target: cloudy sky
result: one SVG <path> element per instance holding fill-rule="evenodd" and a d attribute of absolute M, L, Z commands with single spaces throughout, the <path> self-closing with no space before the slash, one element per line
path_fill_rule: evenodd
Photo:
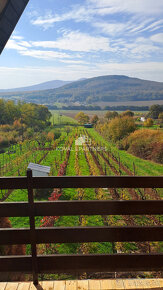
<path fill-rule="evenodd" d="M 74 80 L 102 75 L 116 74 L 163 82 L 163 0 L 30 0 L 28 5 L 5 49 L 0 57 L 0 89 L 10 88 L 30 85 L 56 79 L 67 80 Z"/>

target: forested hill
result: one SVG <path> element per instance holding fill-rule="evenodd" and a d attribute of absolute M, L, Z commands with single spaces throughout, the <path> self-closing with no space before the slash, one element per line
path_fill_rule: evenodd
<path fill-rule="evenodd" d="M 142 80 L 137 78 L 133 78 L 125 76 L 111 75 L 106 76 L 102 76 L 74 82 L 61 87 L 56 89 L 24 93 L 20 94 L 26 102 L 27 101 L 42 103 L 51 104 L 55 102 L 60 102 L 64 103 L 75 102 L 86 103 L 90 104 L 99 101 L 107 102 L 120 101 L 136 101 L 159 100 L 163 100 L 163 83 L 151 81 Z"/>

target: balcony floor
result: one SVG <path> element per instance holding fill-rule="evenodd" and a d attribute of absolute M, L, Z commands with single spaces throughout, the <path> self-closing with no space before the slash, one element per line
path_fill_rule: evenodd
<path fill-rule="evenodd" d="M 118 290 L 116 289 L 122 290 L 126 289 L 127 290 L 141 290 L 146 289 L 150 290 L 161 289 L 163 290 L 163 279 L 120 279 L 114 280 L 110 279 L 108 280 L 87 280 L 69 281 L 71 280 L 65 281 L 52 281 L 40 282 L 39 286 L 35 287 L 32 282 L 10 282 L 0 283 L 0 290 L 35 290 L 33 289 L 44 290 Z"/>

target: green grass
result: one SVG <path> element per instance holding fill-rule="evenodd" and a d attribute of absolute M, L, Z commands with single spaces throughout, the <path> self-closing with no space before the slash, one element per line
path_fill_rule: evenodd
<path fill-rule="evenodd" d="M 50 122 L 51 120 L 52 125 L 74 125 L 79 123 L 74 119 L 68 116 L 63 115 L 61 111 L 60 112 L 53 110 L 49 111 L 53 114 L 52 115 Z"/>
<path fill-rule="evenodd" d="M 136 175 L 143 176 L 158 176 L 163 175 L 163 165 L 161 165 L 151 161 L 144 160 L 135 156 L 134 156 L 123 150 L 120 150 L 113 144 L 104 139 L 100 134 L 93 129 L 87 129 L 89 133 L 95 140 L 99 142 L 103 145 L 107 147 L 112 153 L 118 157 L 119 154 L 121 162 L 122 163 L 125 165 L 133 172 L 133 163 L 135 164 L 136 170 Z"/>

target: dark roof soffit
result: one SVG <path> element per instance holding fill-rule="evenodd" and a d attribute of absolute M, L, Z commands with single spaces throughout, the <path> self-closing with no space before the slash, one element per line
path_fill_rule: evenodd
<path fill-rule="evenodd" d="M 22 14 L 25 8 L 29 1 L 30 0 L 0 0 L 2 1 L 0 7 L 0 54 L 1 54 L 14 29 Z"/>

